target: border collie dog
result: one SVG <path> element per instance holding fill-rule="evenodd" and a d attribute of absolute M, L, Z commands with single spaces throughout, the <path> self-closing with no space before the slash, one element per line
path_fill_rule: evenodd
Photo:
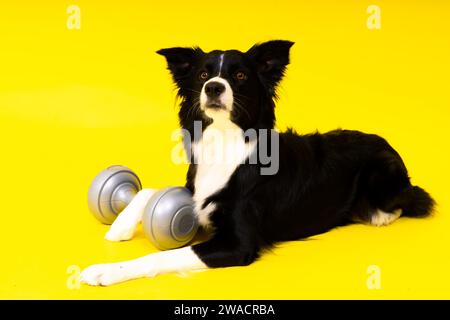
<path fill-rule="evenodd" d="M 282 133 L 274 132 L 276 90 L 289 62 L 289 51 L 294 42 L 275 40 L 255 45 L 245 53 L 236 50 L 204 52 L 199 48 L 186 48 L 178 47 L 159 50 L 158 54 L 164 56 L 182 101 L 179 113 L 180 124 L 185 133 L 184 142 L 191 161 L 187 175 L 186 187 L 192 191 L 200 224 L 209 234 L 209 240 L 181 248 L 155 253 L 129 261 L 91 266 L 81 273 L 79 281 L 92 285 L 109 285 L 127 280 L 189 270 L 249 265 L 257 259 L 264 250 L 279 242 L 306 238 L 352 222 L 381 226 L 388 225 L 401 216 L 426 217 L 433 211 L 434 201 L 421 187 L 411 185 L 407 170 L 399 154 L 381 137 L 356 131 L 336 130 L 323 134 L 318 133 L 299 135 L 292 130 Z M 118 217 L 106 235 L 106 239 L 113 241 L 129 240 L 142 216 L 144 207 L 155 190 L 144 188 Z M 274 171 L 264 174 L 267 164 L 262 161 L 257 150 L 266 148 L 272 159 L 277 162 Z M 199 153 L 215 155 L 221 152 L 227 161 L 199 161 Z M 220 139 L 207 138 L 212 132 L 224 134 Z M 251 136 L 245 135 L 249 130 L 257 134 Z M 196 134 L 196 124 L 200 126 L 200 134 Z M 238 133 L 231 136 L 225 132 Z"/>

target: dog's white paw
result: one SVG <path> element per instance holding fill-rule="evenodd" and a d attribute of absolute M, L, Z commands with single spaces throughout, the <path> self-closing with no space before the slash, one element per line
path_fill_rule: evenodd
<path fill-rule="evenodd" d="M 133 225 L 115 225 L 113 224 L 110 229 L 105 235 L 105 239 L 111 241 L 125 241 L 129 240 L 133 237 L 135 230 L 135 226 Z"/>
<path fill-rule="evenodd" d="M 83 270 L 79 277 L 79 282 L 94 286 L 107 286 L 124 281 L 129 279 L 126 275 L 124 268 L 124 266 L 119 263 L 115 263 L 111 264 L 101 264 L 93 265 Z"/>
<path fill-rule="evenodd" d="M 391 213 L 387 213 L 380 210 L 373 214 L 371 218 L 371 222 L 370 222 L 372 225 L 380 227 L 381 226 L 386 226 L 392 223 L 400 217 L 402 212 L 401 209 L 399 209 Z"/>

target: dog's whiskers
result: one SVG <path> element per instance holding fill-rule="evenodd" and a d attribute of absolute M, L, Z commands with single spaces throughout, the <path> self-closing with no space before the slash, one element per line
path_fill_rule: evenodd
<path fill-rule="evenodd" d="M 240 101 L 236 96 L 234 99 L 234 104 L 239 110 L 244 112 L 247 116 L 250 121 L 251 119 L 251 117 L 249 113 L 246 109 L 242 104 L 243 104 L 242 101 Z"/>

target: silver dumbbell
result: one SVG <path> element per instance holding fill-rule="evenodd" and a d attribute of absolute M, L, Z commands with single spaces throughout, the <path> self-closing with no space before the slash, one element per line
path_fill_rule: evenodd
<path fill-rule="evenodd" d="M 183 187 L 167 187 L 156 192 L 150 199 L 145 208 L 142 221 L 144 233 L 151 242 L 158 248 L 163 250 L 180 247 L 190 242 L 196 233 L 198 228 L 197 218 L 194 212 L 194 204 L 190 191 Z M 109 167 L 98 174 L 91 183 L 88 193 L 88 203 L 90 210 L 97 219 L 105 224 L 112 224 L 118 215 L 132 200 L 137 193 L 142 189 L 142 185 L 138 177 L 133 171 L 126 167 L 118 165 Z"/>

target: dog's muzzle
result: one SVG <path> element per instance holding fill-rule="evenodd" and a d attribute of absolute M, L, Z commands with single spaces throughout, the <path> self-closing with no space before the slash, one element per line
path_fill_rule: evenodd
<path fill-rule="evenodd" d="M 224 93 L 226 89 L 225 85 L 221 83 L 216 81 L 213 81 L 206 84 L 204 89 L 207 99 L 206 104 L 205 106 L 212 109 L 224 109 L 225 105 L 220 101 L 220 96 Z"/>

